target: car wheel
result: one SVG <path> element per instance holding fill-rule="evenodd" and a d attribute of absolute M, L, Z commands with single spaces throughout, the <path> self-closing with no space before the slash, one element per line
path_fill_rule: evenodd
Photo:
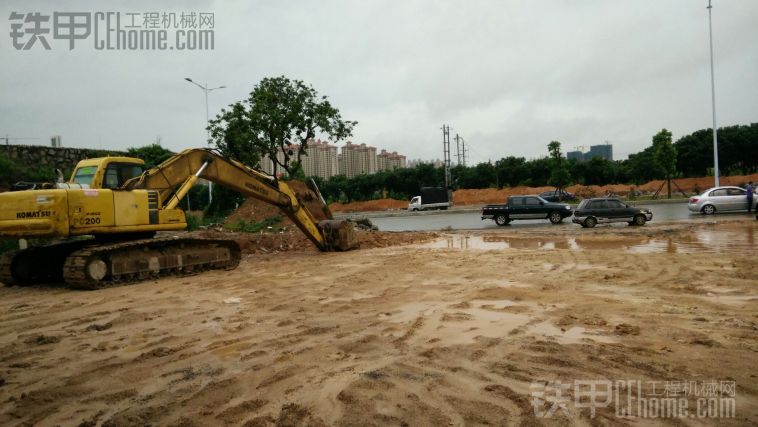
<path fill-rule="evenodd" d="M 584 222 L 584 226 L 588 228 L 592 228 L 596 226 L 597 222 L 597 220 L 593 217 L 588 217 Z"/>
<path fill-rule="evenodd" d="M 636 215 L 633 220 L 635 226 L 642 226 L 646 223 L 646 219 L 644 215 Z"/>
<path fill-rule="evenodd" d="M 507 215 L 502 214 L 498 214 L 495 218 L 495 223 L 499 226 L 503 226 L 507 225 L 510 221 L 510 220 Z"/>
<path fill-rule="evenodd" d="M 707 215 L 711 215 L 715 213 L 716 212 L 716 208 L 712 205 L 706 205 L 701 209 L 702 213 L 703 213 Z"/>
<path fill-rule="evenodd" d="M 552 224 L 556 224 L 561 223 L 563 219 L 558 211 L 554 211 L 549 214 L 549 219 Z"/>
<path fill-rule="evenodd" d="M 635 221 L 629 221 L 628 224 L 629 226 L 633 226 L 635 225 L 634 222 Z"/>

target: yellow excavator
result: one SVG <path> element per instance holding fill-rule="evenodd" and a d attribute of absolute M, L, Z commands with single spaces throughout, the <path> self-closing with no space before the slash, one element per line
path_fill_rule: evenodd
<path fill-rule="evenodd" d="M 351 223 L 334 220 L 314 183 L 310 188 L 299 182 L 283 182 L 208 149 L 188 149 L 177 154 L 156 167 L 145 170 L 144 160 L 127 157 L 107 157 L 81 160 L 67 182 L 50 183 L 31 190 L 0 193 L 0 239 L 56 238 L 63 242 L 9 252 L 0 256 L 0 282 L 10 285 L 63 281 L 72 288 L 95 289 L 169 275 L 182 275 L 210 269 L 235 269 L 240 261 L 240 248 L 234 240 L 181 237 L 155 237 L 156 232 L 184 230 L 187 225 L 185 213 L 177 206 L 193 185 L 201 178 L 278 207 L 321 251 L 341 251 L 355 248 L 358 243 Z"/>

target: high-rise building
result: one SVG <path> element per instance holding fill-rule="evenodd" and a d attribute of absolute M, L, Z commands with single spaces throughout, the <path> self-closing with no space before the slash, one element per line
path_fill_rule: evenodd
<path fill-rule="evenodd" d="M 60 135 L 55 135 L 51 137 L 51 146 L 57 148 L 61 148 L 62 146 L 62 140 Z"/>
<path fill-rule="evenodd" d="M 316 176 L 327 179 L 339 173 L 337 153 L 337 147 L 325 141 L 318 140 L 309 142 L 306 151 L 306 155 L 301 158 L 303 169 L 306 176 Z"/>
<path fill-rule="evenodd" d="M 376 148 L 363 143 L 358 145 L 348 141 L 342 149 L 339 159 L 339 171 L 347 177 L 351 178 L 361 174 L 374 174 L 377 170 L 377 159 Z"/>
<path fill-rule="evenodd" d="M 302 163 L 303 171 L 306 176 L 316 176 L 327 179 L 339 173 L 337 154 L 337 147 L 321 140 L 313 140 L 308 143 L 304 154 L 300 159 Z M 273 162 L 267 154 L 261 161 L 261 170 L 268 174 L 272 175 L 274 168 Z M 300 144 L 293 144 L 291 148 L 294 153 L 289 162 L 295 161 Z M 277 158 L 280 164 L 284 162 L 284 153 L 280 148 L 277 153 Z M 277 166 L 277 174 L 283 174 L 282 166 Z"/>
<path fill-rule="evenodd" d="M 584 154 L 584 159 L 589 160 L 595 157 L 599 157 L 609 161 L 613 161 L 612 145 L 608 143 L 604 144 L 591 146 L 589 152 Z"/>
<path fill-rule="evenodd" d="M 390 153 L 383 149 L 377 156 L 377 171 L 392 170 L 406 167 L 406 157 L 397 153 L 396 151 Z"/>
<path fill-rule="evenodd" d="M 377 148 L 363 144 L 355 144 L 349 141 L 342 148 L 340 153 L 337 152 L 337 147 L 325 141 L 317 140 L 309 142 L 304 154 L 301 158 L 304 175 L 309 176 L 316 176 L 326 179 L 338 174 L 344 175 L 350 178 L 363 174 L 373 174 L 380 170 L 392 170 L 406 167 L 406 156 L 397 153 L 383 150 L 377 156 Z M 274 164 L 268 156 L 264 156 L 261 160 L 260 168 L 263 172 L 272 175 L 274 171 Z M 284 162 L 284 152 L 280 149 L 277 153 L 277 157 L 280 164 Z M 299 145 L 294 144 L 291 148 L 295 154 L 299 148 Z M 285 173 L 279 165 L 277 172 L 280 176 Z M 296 156 L 292 156 L 289 161 L 293 161 Z"/>
<path fill-rule="evenodd" d="M 588 152 L 576 151 L 571 151 L 566 153 L 567 159 L 576 159 L 582 161 L 586 161 L 591 159 L 595 157 L 599 157 L 609 161 L 613 161 L 613 155 L 612 144 L 607 143 L 603 144 L 590 146 L 590 150 Z"/>

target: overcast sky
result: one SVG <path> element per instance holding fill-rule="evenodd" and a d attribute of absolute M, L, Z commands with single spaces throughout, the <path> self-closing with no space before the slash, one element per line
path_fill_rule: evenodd
<path fill-rule="evenodd" d="M 262 77 L 283 75 L 303 80 L 331 99 L 346 119 L 359 121 L 352 140 L 399 152 L 411 158 L 442 158 L 441 124 L 449 124 L 470 146 L 470 163 L 514 155 L 530 158 L 545 155 L 550 140 L 562 141 L 564 150 L 611 141 L 617 160 L 648 146 L 653 134 L 665 126 L 677 137 L 711 126 L 711 113 L 707 0 L 592 0 L 346 1 L 150 1 L 107 2 L 94 1 L 40 2 L 3 0 L 0 10 L 4 30 L 0 36 L 0 136 L 41 138 L 16 142 L 48 144 L 50 135 L 62 134 L 63 146 L 120 149 L 148 144 L 160 136 L 165 147 L 174 150 L 205 145 L 205 108 L 203 91 L 185 81 L 184 77 L 227 88 L 210 93 L 211 116 L 230 103 L 243 99 Z M 44 50 L 39 42 L 28 50 L 13 49 L 10 36 L 12 12 L 91 12 L 214 12 L 215 50 L 205 51 L 106 51 L 94 49 L 94 37 L 76 41 L 76 49 L 68 50 L 68 41 L 48 39 L 52 50 Z M 758 0 L 714 0 L 713 14 L 718 126 L 758 122 Z M 169 40 L 173 42 L 176 30 L 170 29 Z"/>

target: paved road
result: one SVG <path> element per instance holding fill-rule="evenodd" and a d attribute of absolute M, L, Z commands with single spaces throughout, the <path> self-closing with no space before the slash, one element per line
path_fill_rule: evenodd
<path fill-rule="evenodd" d="M 382 230 L 387 231 L 425 231 L 440 230 L 449 228 L 456 229 L 500 229 L 492 220 L 481 220 L 480 212 L 454 212 L 439 213 L 431 215 L 422 213 L 410 213 L 406 216 L 386 217 L 374 217 L 370 220 Z M 685 203 L 672 203 L 670 204 L 638 205 L 652 211 L 654 215 L 653 222 L 692 219 L 705 219 L 710 218 L 703 215 L 694 215 L 689 212 Z M 511 223 L 508 227 L 516 228 L 542 226 L 551 226 L 548 220 L 519 220 Z M 578 227 L 567 218 L 562 226 L 569 226 Z"/>

